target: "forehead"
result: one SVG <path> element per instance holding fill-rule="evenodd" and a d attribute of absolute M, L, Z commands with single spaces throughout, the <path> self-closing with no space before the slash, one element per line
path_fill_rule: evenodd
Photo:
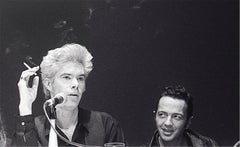
<path fill-rule="evenodd" d="M 77 62 L 67 62 L 63 63 L 61 66 L 60 64 L 60 68 L 58 72 L 57 71 L 57 75 L 68 74 L 75 74 L 80 75 L 84 74 L 84 69 L 82 64 Z"/>
<path fill-rule="evenodd" d="M 158 107 L 158 111 L 162 111 L 170 113 L 178 113 L 186 115 L 184 114 L 186 114 L 187 106 L 186 102 L 184 100 L 178 99 L 173 98 L 168 96 L 163 96 L 159 101 Z"/>

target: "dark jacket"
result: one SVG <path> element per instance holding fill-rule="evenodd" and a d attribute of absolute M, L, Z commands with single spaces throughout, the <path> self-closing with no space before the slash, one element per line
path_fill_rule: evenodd
<path fill-rule="evenodd" d="M 124 142 L 123 132 L 116 120 L 106 113 L 103 112 L 91 111 L 80 108 L 78 115 L 78 122 L 73 134 L 72 141 L 82 144 L 88 145 L 101 146 L 108 142 Z M 26 146 L 48 146 L 48 141 L 50 129 L 50 125 L 47 120 L 45 116 L 39 116 L 35 118 L 31 115 L 17 118 L 17 127 L 16 132 L 13 138 L 13 145 Z M 70 146 L 68 144 L 58 138 L 58 146 Z M 56 127 L 57 131 L 63 136 L 67 138 L 66 136 L 60 129 Z"/>
<path fill-rule="evenodd" d="M 186 137 L 187 136 L 189 144 L 189 146 L 198 147 L 216 147 L 218 146 L 216 142 L 212 139 L 208 137 L 203 136 L 198 133 L 191 130 L 186 130 L 185 133 Z M 155 131 L 154 136 L 153 136 L 149 145 L 149 147 L 160 146 L 158 139 L 159 136 L 159 132 L 157 131 Z"/>

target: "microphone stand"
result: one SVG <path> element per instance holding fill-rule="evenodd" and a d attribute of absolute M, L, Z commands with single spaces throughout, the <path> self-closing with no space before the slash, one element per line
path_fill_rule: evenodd
<path fill-rule="evenodd" d="M 56 116 L 57 118 L 56 114 L 56 110 L 55 106 L 51 105 L 50 108 L 50 114 L 49 116 L 51 125 L 50 130 L 49 138 L 48 147 L 58 147 L 57 135 L 55 131 L 54 132 L 56 121 Z"/>

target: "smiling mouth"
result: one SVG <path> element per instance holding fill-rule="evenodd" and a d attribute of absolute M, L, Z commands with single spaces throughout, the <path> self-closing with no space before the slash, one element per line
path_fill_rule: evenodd
<path fill-rule="evenodd" d="M 163 129 L 162 130 L 163 134 L 166 136 L 171 136 L 172 135 L 174 131 L 173 130 Z"/>

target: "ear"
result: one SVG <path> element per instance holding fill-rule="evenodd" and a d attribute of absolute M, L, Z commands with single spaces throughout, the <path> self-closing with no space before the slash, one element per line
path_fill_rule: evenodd
<path fill-rule="evenodd" d="M 193 116 L 191 116 L 188 120 L 187 124 L 186 125 L 185 129 L 189 129 L 190 125 L 191 125 L 191 121 L 193 118 Z"/>
<path fill-rule="evenodd" d="M 48 91 L 52 91 L 52 81 L 51 83 L 50 79 L 45 79 L 43 82 L 44 85 Z"/>
<path fill-rule="evenodd" d="M 86 91 L 86 86 L 84 86 L 83 93 Z"/>
<path fill-rule="evenodd" d="M 86 90 L 86 82 L 85 80 L 84 86 L 82 92 L 83 94 Z"/>

